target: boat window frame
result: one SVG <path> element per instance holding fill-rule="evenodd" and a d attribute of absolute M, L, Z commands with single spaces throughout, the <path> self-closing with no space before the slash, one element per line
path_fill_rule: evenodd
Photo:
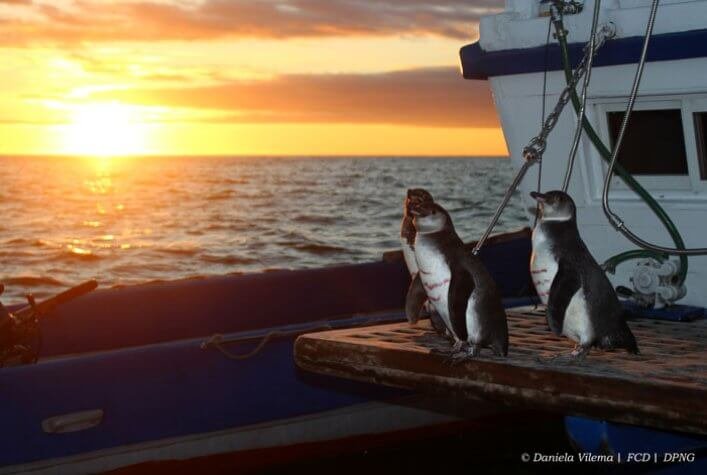
<path fill-rule="evenodd" d="M 683 134 L 688 172 L 687 175 L 634 175 L 635 179 L 650 192 L 673 194 L 683 197 L 688 194 L 707 189 L 707 183 L 701 180 L 693 113 L 689 104 L 696 99 L 688 96 L 682 97 L 669 96 L 671 97 L 652 97 L 637 100 L 634 110 L 654 110 L 677 109 L 681 111 Z M 592 101 L 590 110 L 592 117 L 588 119 L 598 125 L 597 132 L 604 143 L 608 146 L 612 141 L 609 127 L 608 112 L 625 112 L 626 98 L 602 98 Z M 588 172 L 592 182 L 592 189 L 601 191 L 608 166 L 596 150 L 589 140 L 585 140 L 585 148 L 592 149 L 588 156 L 592 157 Z M 620 178 L 614 177 L 612 181 L 612 198 L 625 201 L 637 199 L 636 195 L 626 186 Z M 704 97 L 705 111 L 707 113 L 707 96 Z"/>
<path fill-rule="evenodd" d="M 703 113 L 707 114 L 707 95 L 702 94 L 692 97 L 686 98 L 685 102 L 684 114 L 689 116 L 691 131 L 686 138 L 686 146 L 693 150 L 695 155 L 695 161 L 694 186 L 696 191 L 707 191 L 707 175 L 703 180 L 702 167 L 707 170 L 707 144 L 706 142 L 704 150 L 698 142 L 698 132 L 695 117 L 697 113 Z M 700 155 L 704 155 L 703 159 L 704 163 L 700 164 L 701 160 Z M 704 140 L 707 142 L 707 136 Z"/>
<path fill-rule="evenodd" d="M 707 133 L 704 129 L 707 124 L 707 111 L 697 111 L 692 114 L 695 131 L 695 136 L 697 153 L 700 169 L 700 177 L 702 181 L 707 180 Z M 701 117 L 698 124 L 698 116 L 705 116 Z M 703 120 L 705 124 L 702 123 Z"/>

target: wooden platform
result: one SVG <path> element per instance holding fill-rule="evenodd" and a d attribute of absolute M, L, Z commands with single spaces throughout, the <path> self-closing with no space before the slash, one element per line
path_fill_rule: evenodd
<path fill-rule="evenodd" d="M 474 400 L 482 399 L 513 405 L 673 430 L 707 434 L 707 320 L 689 323 L 678 323 L 650 320 L 639 320 L 629 322 L 641 349 L 641 355 L 630 355 L 622 351 L 603 352 L 594 349 L 584 362 L 576 363 L 552 361 L 548 358 L 559 353 L 569 353 L 573 347 L 572 341 L 551 335 L 542 312 L 527 308 L 509 311 L 510 352 L 507 358 L 494 357 L 487 349 L 479 357 L 454 366 L 442 352 L 449 347 L 447 342 L 433 333 L 426 319 L 417 327 L 402 323 L 308 334 L 298 338 L 295 347 L 296 362 L 303 369 L 319 373 L 392 386 L 465 397 Z"/>

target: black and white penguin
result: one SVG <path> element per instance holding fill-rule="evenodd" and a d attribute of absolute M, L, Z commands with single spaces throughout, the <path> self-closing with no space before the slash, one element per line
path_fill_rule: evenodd
<path fill-rule="evenodd" d="M 416 232 L 413 221 L 414 216 L 410 212 L 410 206 L 425 202 L 434 203 L 432 195 L 427 190 L 420 188 L 408 190 L 403 205 L 403 216 L 400 233 L 400 240 L 405 262 L 411 276 L 411 282 L 408 293 L 417 293 L 419 298 L 426 298 L 426 294 L 423 286 L 418 274 L 418 267 L 415 256 L 414 247 Z M 444 323 L 429 302 L 424 303 L 425 312 L 429 315 L 430 321 L 435 332 L 443 336 L 450 336 Z M 408 318 L 411 324 L 416 324 L 420 317 L 420 312 L 414 314 L 414 318 Z"/>
<path fill-rule="evenodd" d="M 406 311 L 412 320 L 420 311 L 425 299 L 429 299 L 454 337 L 454 357 L 477 356 L 483 347 L 491 348 L 496 355 L 506 356 L 508 349 L 508 333 L 506 316 L 496 284 L 480 260 L 464 247 L 463 243 L 456 233 L 451 218 L 445 209 L 433 202 L 421 202 L 411 206 L 416 232 L 414 247 L 420 280 L 426 295 L 421 297 L 418 292 L 409 292 L 406 303 Z"/>
<path fill-rule="evenodd" d="M 543 303 L 547 305 L 547 322 L 554 334 L 567 336 L 577 343 L 572 353 L 571 357 L 582 358 L 595 346 L 605 349 L 624 348 L 630 353 L 638 354 L 637 343 L 626 322 L 623 308 L 610 281 L 593 257 L 580 237 L 576 220 L 576 208 L 571 196 L 561 191 L 552 191 L 545 193 L 532 192 L 530 196 L 539 202 L 540 219 L 533 233 L 530 270 L 538 295 Z"/>

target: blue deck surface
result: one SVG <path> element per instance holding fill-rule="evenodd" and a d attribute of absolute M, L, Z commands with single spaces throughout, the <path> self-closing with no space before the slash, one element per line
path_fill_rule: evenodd
<path fill-rule="evenodd" d="M 630 302 L 624 302 L 624 307 L 628 311 L 629 317 L 685 322 L 691 322 L 705 317 L 705 308 L 685 305 L 674 305 L 659 309 L 647 309 Z"/>

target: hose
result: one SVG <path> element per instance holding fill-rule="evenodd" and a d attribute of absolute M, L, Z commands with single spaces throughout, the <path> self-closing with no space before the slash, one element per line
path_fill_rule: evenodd
<path fill-rule="evenodd" d="M 647 57 L 647 52 L 657 13 L 659 0 L 653 0 L 645 35 L 641 54 L 631 90 L 628 103 L 621 125 L 612 154 L 610 164 L 605 178 L 602 199 L 603 210 L 610 223 L 614 228 L 639 247 L 668 254 L 683 255 L 707 255 L 707 248 L 671 248 L 654 244 L 644 240 L 630 230 L 619 216 L 610 209 L 609 193 L 614 169 L 622 143 L 638 93 Z"/>
<path fill-rule="evenodd" d="M 645 202 L 658 218 L 666 229 L 678 249 L 685 249 L 685 244 L 677 228 L 666 212 L 647 190 L 640 185 L 623 166 L 616 162 L 614 169 L 615 173 L 621 178 L 623 182 Z M 605 268 L 615 269 L 620 263 L 638 258 L 653 258 L 662 262 L 668 258 L 667 254 L 646 250 L 632 250 L 621 253 L 610 258 L 604 264 Z M 572 76 L 567 40 L 564 34 L 564 26 L 561 11 L 556 22 L 555 27 L 561 51 L 562 62 L 566 81 L 569 82 Z M 600 138 L 588 119 L 584 117 L 582 121 L 582 125 L 587 136 L 605 161 L 610 164 L 612 154 Z M 685 284 L 688 268 L 688 259 L 686 255 L 680 255 L 680 270 L 678 276 L 679 285 Z M 576 112 L 580 113 L 581 103 L 574 87 L 571 92 L 571 101 Z"/>

